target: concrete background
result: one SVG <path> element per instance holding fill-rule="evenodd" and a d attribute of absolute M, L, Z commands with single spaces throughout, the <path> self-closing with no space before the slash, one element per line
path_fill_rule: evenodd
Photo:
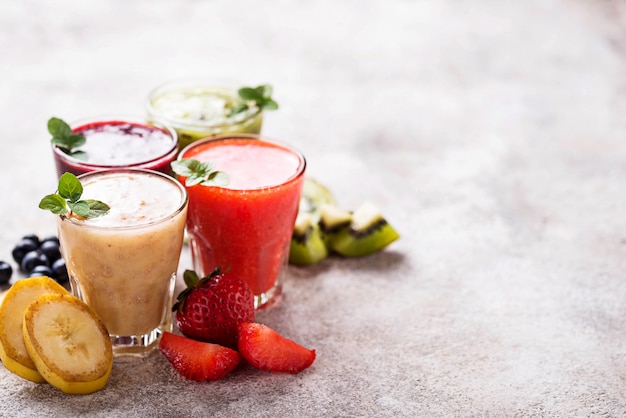
<path fill-rule="evenodd" d="M 354 208 L 367 199 L 377 204 L 403 237 L 382 253 L 361 259 L 330 259 L 312 268 L 290 268 L 283 304 L 256 318 L 318 352 L 314 366 L 297 376 L 265 373 L 244 366 L 219 383 L 195 384 L 181 379 L 158 352 L 144 361 L 116 361 L 108 388 L 91 396 L 66 396 L 46 385 L 33 385 L 0 368 L 1 416 L 156 416 L 161 417 L 300 416 L 557 417 L 626 415 L 626 140 L 626 5 L 619 0 L 439 1 L 398 0 L 244 1 L 142 0 L 44 1 L 24 0 L 0 4 L 0 125 L 1 151 L 0 259 L 9 260 L 12 246 L 24 233 L 54 234 L 53 216 L 36 209 L 39 199 L 56 185 L 45 123 L 53 115 L 69 120 L 104 114 L 142 114 L 146 94 L 162 81 L 184 77 L 231 78 L 250 84 L 272 82 L 281 110 L 267 114 L 263 133 L 299 147 L 308 158 L 309 175 L 329 185 L 343 207 Z"/>

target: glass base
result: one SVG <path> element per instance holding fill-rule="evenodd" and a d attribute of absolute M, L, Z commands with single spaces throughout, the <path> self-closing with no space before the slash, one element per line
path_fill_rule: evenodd
<path fill-rule="evenodd" d="M 149 333 L 144 335 L 128 336 L 124 336 L 110 335 L 110 339 L 113 347 L 113 355 L 116 357 L 123 356 L 144 357 L 150 353 L 150 351 L 157 347 L 163 332 L 160 328 L 157 328 Z"/>
<path fill-rule="evenodd" d="M 275 306 L 281 302 L 282 296 L 282 284 L 279 283 L 274 287 L 268 291 L 258 295 L 254 295 L 254 306 L 256 310 L 259 310 L 269 308 Z"/>

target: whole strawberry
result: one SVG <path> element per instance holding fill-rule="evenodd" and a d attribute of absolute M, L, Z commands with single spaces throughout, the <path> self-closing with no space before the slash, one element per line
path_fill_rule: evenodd
<path fill-rule="evenodd" d="M 186 270 L 183 276 L 187 288 L 180 293 L 172 309 L 176 312 L 176 321 L 179 329 L 183 335 L 193 339 L 217 344 L 235 349 L 237 348 L 238 334 L 237 325 L 244 322 L 253 322 L 255 317 L 254 298 L 252 292 L 245 282 L 230 273 L 222 273 L 218 267 L 212 273 L 201 279 L 193 270 Z"/>

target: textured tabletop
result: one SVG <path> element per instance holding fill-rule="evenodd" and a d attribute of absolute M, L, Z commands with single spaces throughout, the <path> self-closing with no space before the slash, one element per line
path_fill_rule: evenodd
<path fill-rule="evenodd" d="M 270 82 L 281 108 L 266 115 L 263 134 L 297 146 L 308 159 L 308 175 L 328 185 L 343 207 L 352 208 L 372 200 L 403 236 L 383 252 L 361 259 L 330 258 L 313 267 L 289 269 L 283 303 L 256 318 L 318 353 L 314 366 L 298 375 L 274 374 L 243 366 L 218 383 L 190 383 L 178 375 L 158 351 L 145 360 L 116 360 L 106 389 L 87 396 L 67 396 L 49 386 L 30 383 L 0 367 L 1 416 L 72 417 L 225 417 L 248 416 L 271 417 L 524 417 L 625 416 L 626 407 L 626 6 L 619 0 L 438 1 L 378 0 L 265 1 L 113 0 L 44 2 L 23 0 L 0 4 L 0 133 L 1 206 L 0 259 L 10 261 L 13 244 L 26 233 L 55 234 L 54 217 L 36 208 L 39 199 L 57 185 L 45 124 L 51 115 L 70 120 L 102 115 L 143 115 L 147 92 L 164 81 L 181 78 L 235 79 L 250 85 Z M 180 269 L 190 266 L 188 252 L 183 253 Z"/>

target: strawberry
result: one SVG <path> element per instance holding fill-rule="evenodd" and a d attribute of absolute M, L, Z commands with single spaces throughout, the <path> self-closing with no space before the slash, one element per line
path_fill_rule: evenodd
<path fill-rule="evenodd" d="M 215 381 L 224 377 L 234 369 L 239 363 L 241 358 L 238 352 L 229 348 L 215 344 L 197 341 L 189 338 L 168 332 L 164 332 L 161 338 L 159 345 L 160 350 L 178 372 L 187 379 L 195 381 Z"/>
<path fill-rule="evenodd" d="M 241 323 L 238 327 L 239 336 L 238 343 L 239 354 L 250 364 L 259 369 L 276 372 L 287 372 L 296 374 L 309 367 L 315 359 L 316 355 L 315 350 L 310 350 L 283 336 L 274 330 L 267 326 L 259 323 Z"/>
<path fill-rule="evenodd" d="M 242 322 L 253 322 L 255 317 L 254 298 L 252 292 L 245 282 L 230 273 L 222 273 L 218 267 L 213 272 L 200 280 L 194 271 L 186 270 L 184 274 L 184 280 L 188 287 L 178 295 L 178 300 L 173 307 L 176 312 L 176 321 L 179 329 L 183 335 L 197 340 L 214 343 L 235 349 L 237 348 L 237 325 Z"/>

